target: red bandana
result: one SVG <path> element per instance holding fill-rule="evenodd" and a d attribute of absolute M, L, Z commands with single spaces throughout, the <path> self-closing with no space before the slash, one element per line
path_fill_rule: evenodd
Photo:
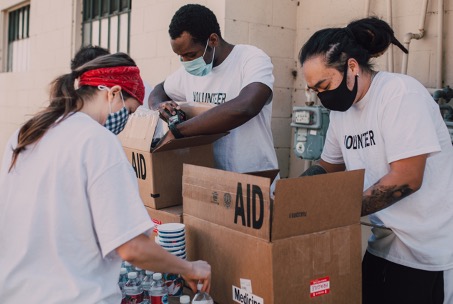
<path fill-rule="evenodd" d="M 140 104 L 143 104 L 144 95 L 145 91 L 143 82 L 140 76 L 139 68 L 135 66 L 119 66 L 113 67 L 101 68 L 87 71 L 80 76 L 79 82 L 79 86 L 87 85 L 92 86 L 104 85 L 108 87 L 112 87 L 118 85 L 133 97 L 138 100 Z"/>

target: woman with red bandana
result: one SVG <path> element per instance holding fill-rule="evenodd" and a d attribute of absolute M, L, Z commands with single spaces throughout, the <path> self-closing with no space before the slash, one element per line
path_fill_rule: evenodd
<path fill-rule="evenodd" d="M 148 234 L 153 225 L 140 198 L 135 175 L 116 136 L 124 127 L 129 114 L 134 112 L 143 101 L 144 89 L 139 70 L 132 59 L 126 54 L 119 53 L 96 58 L 70 73 L 59 77 L 51 85 L 49 105 L 26 122 L 11 138 L 7 145 L 0 173 L 0 297 L 2 303 L 17 303 L 25 300 L 30 303 L 120 303 L 121 295 L 117 282 L 121 260 L 125 260 L 143 269 L 182 274 L 195 292 L 197 280 L 203 280 L 205 290 L 209 289 L 211 271 L 209 264 L 203 261 L 189 262 L 167 253 Z M 78 77 L 78 88 L 73 87 Z"/>

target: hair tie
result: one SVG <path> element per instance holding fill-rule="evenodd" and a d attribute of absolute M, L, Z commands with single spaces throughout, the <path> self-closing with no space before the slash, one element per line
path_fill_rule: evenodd
<path fill-rule="evenodd" d="M 345 27 L 342 29 L 346 32 L 347 36 L 353 40 L 355 40 L 355 36 L 352 31 L 349 27 Z"/>

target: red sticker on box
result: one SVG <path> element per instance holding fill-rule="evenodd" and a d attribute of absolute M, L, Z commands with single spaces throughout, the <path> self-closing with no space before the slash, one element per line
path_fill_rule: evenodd
<path fill-rule="evenodd" d="M 314 280 L 310 281 L 310 297 L 315 297 L 327 294 L 331 293 L 330 292 L 330 278 L 328 277 L 323 277 L 325 278 L 321 278 Z"/>

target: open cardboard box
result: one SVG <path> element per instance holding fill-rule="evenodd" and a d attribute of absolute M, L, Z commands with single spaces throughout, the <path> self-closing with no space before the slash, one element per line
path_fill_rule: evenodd
<path fill-rule="evenodd" d="M 157 209 L 146 207 L 147 212 L 155 225 L 153 231 L 154 235 L 157 236 L 157 227 L 162 224 L 171 223 L 182 223 L 183 219 L 182 215 L 183 213 L 183 209 L 182 205 L 173 206 L 161 209 Z"/>
<path fill-rule="evenodd" d="M 216 302 L 223 304 L 232 303 L 321 303 L 350 304 L 361 303 L 361 233 L 360 220 L 363 180 L 363 170 L 277 180 L 274 200 L 271 200 L 269 192 L 272 178 L 236 173 L 184 164 L 183 183 L 183 219 L 186 226 L 188 260 L 206 260 L 211 264 L 213 273 L 210 293 Z"/>
<path fill-rule="evenodd" d="M 151 146 L 158 124 L 163 122 L 159 117 L 159 113 L 155 111 L 143 112 L 131 115 L 124 129 L 118 136 L 129 160 L 134 168 L 138 181 L 141 198 L 147 207 L 159 209 L 182 204 L 182 193 L 181 184 L 183 163 L 209 167 L 213 167 L 214 163 L 212 143 L 226 134 L 204 135 L 171 140 L 163 145 L 156 145 L 157 149 Z M 189 119 L 211 108 L 204 104 L 184 102 L 180 104 Z"/>

